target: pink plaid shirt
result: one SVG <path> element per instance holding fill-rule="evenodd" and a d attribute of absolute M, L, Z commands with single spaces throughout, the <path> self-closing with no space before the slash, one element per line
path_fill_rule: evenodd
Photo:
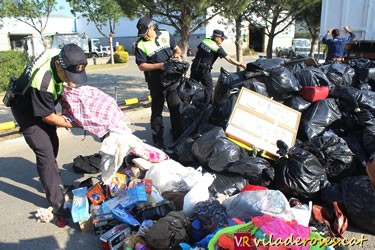
<path fill-rule="evenodd" d="M 72 120 L 86 131 L 98 138 L 102 137 L 111 130 L 116 129 L 129 130 L 125 121 L 126 116 L 121 110 L 114 99 L 97 88 L 89 86 L 82 86 L 75 88 L 64 88 L 60 103 L 62 107 L 62 114 Z"/>

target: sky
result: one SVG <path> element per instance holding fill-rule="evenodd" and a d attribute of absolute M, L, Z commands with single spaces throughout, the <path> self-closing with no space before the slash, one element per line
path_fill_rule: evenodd
<path fill-rule="evenodd" d="M 67 0 L 57 0 L 57 11 L 53 11 L 52 14 L 62 15 L 67 16 L 72 16 L 72 14 L 70 12 L 69 4 L 65 1 Z M 61 10 L 60 7 L 63 7 Z"/>

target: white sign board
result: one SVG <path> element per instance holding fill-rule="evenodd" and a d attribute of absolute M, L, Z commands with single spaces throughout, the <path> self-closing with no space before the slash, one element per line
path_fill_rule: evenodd
<path fill-rule="evenodd" d="M 301 113 L 269 98 L 248 89 L 242 88 L 232 113 L 227 127 L 225 131 L 228 137 L 252 147 L 256 147 L 275 156 L 278 149 L 276 145 L 277 140 L 282 140 L 290 147 L 294 146 L 298 129 L 301 116 Z"/>

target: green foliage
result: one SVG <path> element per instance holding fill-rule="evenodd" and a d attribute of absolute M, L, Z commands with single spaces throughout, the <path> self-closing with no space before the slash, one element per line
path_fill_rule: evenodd
<path fill-rule="evenodd" d="M 2 91 L 6 90 L 7 87 L 9 83 L 10 78 L 13 77 L 18 78 L 16 77 L 20 76 L 23 71 L 25 67 L 29 62 L 30 61 L 26 54 L 24 52 L 9 50 L 11 51 L 1 51 L 0 54 L 0 90 Z"/>
<path fill-rule="evenodd" d="M 129 53 L 125 51 L 116 51 L 114 54 L 114 59 L 116 63 L 127 63 L 129 59 Z"/>
<path fill-rule="evenodd" d="M 311 39 L 311 34 L 308 32 L 295 32 L 295 33 L 294 37 L 297 38 L 302 38 Z"/>

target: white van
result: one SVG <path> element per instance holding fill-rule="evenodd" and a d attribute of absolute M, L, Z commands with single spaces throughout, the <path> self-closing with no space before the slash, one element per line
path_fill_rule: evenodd
<path fill-rule="evenodd" d="M 293 56 L 308 56 L 309 52 L 310 52 L 311 44 L 309 39 L 297 38 L 299 39 L 293 39 L 292 42 L 291 51 L 293 54 Z"/>

